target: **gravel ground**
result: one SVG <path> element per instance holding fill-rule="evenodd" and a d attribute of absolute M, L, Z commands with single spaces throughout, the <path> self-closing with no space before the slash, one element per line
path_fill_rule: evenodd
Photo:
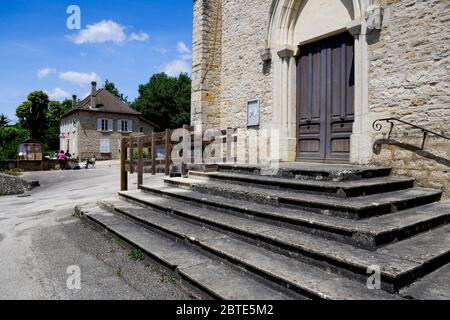
<path fill-rule="evenodd" d="M 39 179 L 42 186 L 22 196 L 5 196 L 0 198 L 0 299 L 153 299 L 162 300 L 199 298 L 197 294 L 173 279 L 167 271 L 151 261 L 135 261 L 129 257 L 131 249 L 120 241 L 101 232 L 73 215 L 75 205 L 91 204 L 101 199 L 113 196 L 118 190 L 119 176 L 118 164 L 114 162 L 98 163 L 97 169 L 89 170 L 58 172 L 37 172 L 24 174 L 25 179 Z M 69 276 L 67 270 L 69 266 L 78 266 L 81 272 L 81 290 L 69 290 L 66 283 Z"/>
<path fill-rule="evenodd" d="M 10 195 L 21 194 L 24 192 L 25 182 L 19 177 L 14 176 L 6 174 L 0 173 L 0 196 L 6 195 Z"/>

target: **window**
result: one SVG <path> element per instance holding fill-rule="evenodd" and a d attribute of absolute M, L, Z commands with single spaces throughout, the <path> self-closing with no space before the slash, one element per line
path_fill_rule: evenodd
<path fill-rule="evenodd" d="M 132 132 L 132 121 L 130 120 L 118 120 L 118 131 L 121 132 Z"/>
<path fill-rule="evenodd" d="M 140 127 L 140 133 L 143 133 L 144 131 L 144 127 Z"/>
<path fill-rule="evenodd" d="M 123 120 L 121 122 L 121 131 L 124 132 L 128 132 L 128 122 Z"/>
<path fill-rule="evenodd" d="M 102 121 L 101 124 L 101 130 L 103 131 L 107 131 L 108 129 L 108 121 L 105 119 L 100 120 Z"/>
<path fill-rule="evenodd" d="M 100 131 L 108 131 L 112 132 L 113 130 L 113 121 L 112 119 L 98 118 L 97 121 L 97 130 Z"/>
<path fill-rule="evenodd" d="M 100 153 L 110 153 L 110 139 L 100 139 Z"/>

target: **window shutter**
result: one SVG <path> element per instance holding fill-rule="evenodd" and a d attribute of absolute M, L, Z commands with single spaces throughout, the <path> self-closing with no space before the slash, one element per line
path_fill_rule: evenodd
<path fill-rule="evenodd" d="M 112 132 L 113 130 L 113 119 L 108 119 L 108 131 Z"/>
<path fill-rule="evenodd" d="M 102 124 L 102 120 L 103 119 L 99 118 L 97 120 L 97 131 L 101 131 L 102 127 L 101 128 Z"/>
<path fill-rule="evenodd" d="M 133 121 L 131 120 L 127 120 L 128 122 L 127 127 L 128 125 L 128 132 L 133 132 L 133 128 L 132 127 Z"/>
<path fill-rule="evenodd" d="M 122 132 L 122 128 L 121 124 L 122 120 L 118 120 L 117 123 L 117 129 L 118 127 L 117 131 L 119 132 Z"/>

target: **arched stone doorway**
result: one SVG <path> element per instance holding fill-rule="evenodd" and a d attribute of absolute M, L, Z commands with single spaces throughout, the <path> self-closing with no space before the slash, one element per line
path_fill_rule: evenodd
<path fill-rule="evenodd" d="M 326 54 L 320 53 L 320 48 L 327 46 L 327 39 L 336 38 L 348 39 L 349 35 L 353 36 L 351 45 L 352 57 L 352 70 L 346 77 L 352 77 L 352 88 L 348 94 L 351 94 L 352 114 L 341 114 L 340 117 L 346 120 L 341 123 L 336 123 L 337 132 L 350 123 L 350 130 L 344 140 L 345 134 L 340 136 L 342 143 L 336 148 L 347 153 L 336 157 L 337 153 L 331 150 L 337 146 L 332 146 L 334 130 L 329 128 L 334 125 L 325 119 L 317 119 L 317 125 L 321 123 L 324 128 L 318 130 L 317 142 L 310 144 L 311 150 L 317 148 L 317 152 L 309 153 L 311 159 L 320 161 L 349 160 L 354 163 L 365 163 L 370 159 L 371 151 L 368 130 L 370 123 L 368 116 L 368 88 L 367 45 L 364 14 L 371 1 L 367 0 L 274 0 L 271 10 L 271 18 L 268 32 L 267 45 L 271 49 L 273 68 L 273 118 L 272 127 L 280 129 L 280 155 L 282 161 L 308 160 L 308 152 L 301 152 L 300 143 L 309 139 L 303 139 L 300 133 L 301 121 L 301 112 L 297 110 L 297 106 L 301 103 L 299 86 L 302 75 L 298 64 L 301 59 L 302 51 L 315 46 L 319 48 L 319 55 L 326 59 Z M 323 90 L 319 87 L 310 90 Z M 314 141 L 314 137 L 308 141 Z"/>

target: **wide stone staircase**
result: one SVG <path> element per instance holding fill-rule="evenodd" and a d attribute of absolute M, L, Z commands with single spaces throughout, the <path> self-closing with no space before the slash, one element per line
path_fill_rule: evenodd
<path fill-rule="evenodd" d="M 438 279 L 447 279 L 450 274 L 450 202 L 440 202 L 441 190 L 416 187 L 412 178 L 390 176 L 390 168 L 313 164 L 285 164 L 277 172 L 250 166 L 219 165 L 217 172 L 209 173 L 190 171 L 187 178 L 154 179 L 139 190 L 120 192 L 117 198 L 104 200 L 94 206 L 78 207 L 78 212 L 91 221 L 143 251 L 146 255 L 168 267 L 183 279 L 213 298 L 224 299 L 385 299 L 420 298 L 420 291 L 432 290 Z M 380 270 L 381 290 L 369 289 L 368 282 L 373 285 L 373 273 Z"/>

